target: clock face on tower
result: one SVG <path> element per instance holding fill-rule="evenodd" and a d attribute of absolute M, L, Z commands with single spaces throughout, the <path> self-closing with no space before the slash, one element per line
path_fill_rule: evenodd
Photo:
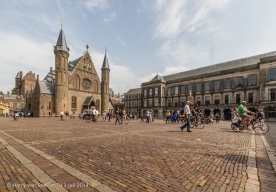
<path fill-rule="evenodd" d="M 85 79 L 82 81 L 82 85 L 85 90 L 90 90 L 91 86 L 91 81 L 89 79 Z"/>

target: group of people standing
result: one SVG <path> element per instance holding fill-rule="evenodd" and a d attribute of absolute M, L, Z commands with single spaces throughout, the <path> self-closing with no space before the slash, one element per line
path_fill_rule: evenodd
<path fill-rule="evenodd" d="M 180 110 L 178 109 L 179 110 L 175 110 L 172 112 L 171 110 L 167 110 L 166 115 L 167 119 L 166 117 L 166 123 L 170 122 L 171 121 L 172 123 L 176 123 L 177 121 L 179 124 L 180 118 Z"/>
<path fill-rule="evenodd" d="M 149 109 L 147 109 L 146 112 L 146 119 L 147 117 L 146 123 L 152 123 L 154 120 L 152 116 L 152 113 L 153 111 Z"/>

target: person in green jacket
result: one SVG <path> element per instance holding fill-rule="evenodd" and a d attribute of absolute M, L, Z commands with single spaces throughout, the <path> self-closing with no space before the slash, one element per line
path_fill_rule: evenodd
<path fill-rule="evenodd" d="M 251 111 L 249 111 L 246 107 L 247 102 L 246 101 L 242 101 L 241 105 L 238 107 L 238 116 L 240 116 L 247 126 L 250 124 L 250 115 L 249 117 L 248 113 L 251 113 Z"/>

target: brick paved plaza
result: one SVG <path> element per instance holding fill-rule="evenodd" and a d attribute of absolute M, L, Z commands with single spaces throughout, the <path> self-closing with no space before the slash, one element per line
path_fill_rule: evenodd
<path fill-rule="evenodd" d="M 275 123 L 270 123 L 270 132 L 264 136 L 257 135 L 250 131 L 246 131 L 234 133 L 230 129 L 230 122 L 222 121 L 218 124 L 206 125 L 204 129 L 192 129 L 191 133 L 179 130 L 180 124 L 165 124 L 164 121 L 158 120 L 150 124 L 132 119 L 128 125 L 114 125 L 114 120 L 110 122 L 87 123 L 79 119 L 71 119 L 62 122 L 57 118 L 22 118 L 15 122 L 12 118 L 0 118 L 0 170 L 1 174 L 0 183 L 0 191 L 150 191 L 252 191 L 276 191 L 276 178 L 275 174 L 276 162 L 275 152 L 276 146 L 276 132 Z"/>

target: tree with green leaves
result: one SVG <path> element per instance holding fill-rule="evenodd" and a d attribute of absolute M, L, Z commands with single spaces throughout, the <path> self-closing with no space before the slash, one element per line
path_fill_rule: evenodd
<path fill-rule="evenodd" d="M 14 88 L 11 90 L 11 94 L 16 94 L 16 88 Z"/>

